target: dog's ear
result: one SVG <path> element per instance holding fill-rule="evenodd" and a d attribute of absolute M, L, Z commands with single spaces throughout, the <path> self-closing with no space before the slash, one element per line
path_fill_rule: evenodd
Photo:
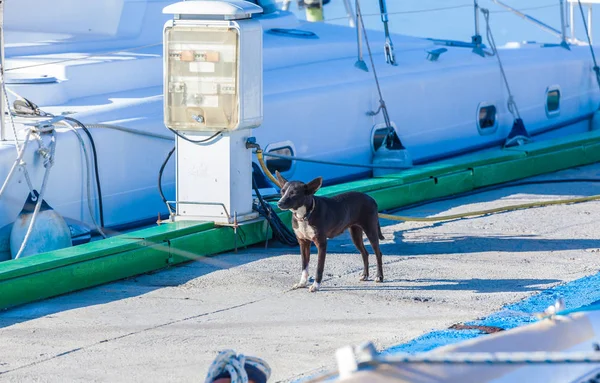
<path fill-rule="evenodd" d="M 279 183 L 279 187 L 283 187 L 288 181 L 282 176 L 281 175 L 277 169 L 276 172 L 276 177 Z"/>
<path fill-rule="evenodd" d="M 306 184 L 306 189 L 307 193 L 311 195 L 316 193 L 316 192 L 322 185 L 322 181 L 323 181 L 322 177 L 318 177 Z"/>

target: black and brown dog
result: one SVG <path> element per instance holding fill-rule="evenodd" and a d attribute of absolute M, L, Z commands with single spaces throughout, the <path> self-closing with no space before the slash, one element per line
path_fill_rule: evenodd
<path fill-rule="evenodd" d="M 377 265 L 377 273 L 376 282 L 383 282 L 382 257 L 378 241 L 383 238 L 378 217 L 378 207 L 376 201 L 368 195 L 358 192 L 348 192 L 337 195 L 331 198 L 315 196 L 316 191 L 322 186 L 322 178 L 318 177 L 306 184 L 299 181 L 288 181 L 277 171 L 276 176 L 281 188 L 281 198 L 278 203 L 278 207 L 283 210 L 292 210 L 292 223 L 294 231 L 299 242 L 302 260 L 302 272 L 300 282 L 294 285 L 294 289 L 306 287 L 308 282 L 308 270 L 311 242 L 314 242 L 318 250 L 318 261 L 316 277 L 314 282 L 309 291 L 314 292 L 318 290 L 322 281 L 327 247 L 327 240 L 336 237 L 349 228 L 352 240 L 362 256 L 364 268 L 360 281 L 367 281 L 369 276 L 368 254 L 363 242 L 363 231 L 366 235 L 376 255 Z"/>

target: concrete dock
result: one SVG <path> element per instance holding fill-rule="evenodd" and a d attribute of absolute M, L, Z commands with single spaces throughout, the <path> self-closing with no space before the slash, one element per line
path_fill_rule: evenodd
<path fill-rule="evenodd" d="M 334 354 L 337 348 L 370 340 L 383 349 L 406 342 L 426 333 L 489 315 L 508 305 L 558 285 L 597 273 L 600 266 L 600 201 L 580 204 L 545 207 L 440 223 L 418 223 L 382 221 L 385 283 L 359 282 L 362 262 L 347 233 L 330 241 L 321 292 L 309 293 L 307 289 L 289 291 L 300 276 L 300 250 L 270 243 L 268 249 L 260 245 L 147 275 L 117 282 L 0 312 L 0 382 L 203 382 L 208 366 L 219 350 L 228 348 L 267 360 L 273 370 L 271 382 L 289 382 L 335 366 Z M 517 186 L 450 200 L 402 211 L 402 215 L 423 216 L 444 215 L 528 202 L 600 194 L 600 183 L 575 182 L 556 184 Z M 543 176 L 535 179 L 600 178 L 600 163 Z M 310 272 L 313 276 L 316 266 L 316 251 L 313 247 Z M 375 275 L 375 258 L 371 255 L 371 276 Z"/>

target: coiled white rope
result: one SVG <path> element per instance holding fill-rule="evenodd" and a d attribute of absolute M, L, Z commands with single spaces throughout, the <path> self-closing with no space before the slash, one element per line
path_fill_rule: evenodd
<path fill-rule="evenodd" d="M 246 356 L 242 354 L 237 354 L 232 350 L 225 350 L 220 352 L 211 365 L 204 383 L 212 383 L 217 376 L 224 372 L 228 372 L 232 383 L 249 383 L 248 375 L 245 369 L 245 365 L 249 365 L 257 369 L 265 375 L 267 381 L 271 374 L 271 368 L 265 361 L 257 357 Z"/>

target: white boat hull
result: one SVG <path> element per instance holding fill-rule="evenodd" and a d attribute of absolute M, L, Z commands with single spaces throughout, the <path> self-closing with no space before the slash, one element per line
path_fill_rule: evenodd
<path fill-rule="evenodd" d="M 464 382 L 497 383 L 532 382 L 559 383 L 592 381 L 600 371 L 600 363 L 540 363 L 536 364 L 520 363 L 511 364 L 490 362 L 489 364 L 466 364 L 420 363 L 382 364 L 375 367 L 358 371 L 345 378 L 335 379 L 327 381 L 350 383 L 385 383 L 389 382 L 420 383 Z M 484 336 L 454 345 L 439 348 L 426 354 L 432 357 L 451 355 L 465 355 L 477 353 L 491 353 L 508 358 L 511 353 L 527 353 L 533 356 L 551 353 L 593 353 L 600 339 L 600 312 L 589 312 L 543 321 L 504 332 Z"/>

